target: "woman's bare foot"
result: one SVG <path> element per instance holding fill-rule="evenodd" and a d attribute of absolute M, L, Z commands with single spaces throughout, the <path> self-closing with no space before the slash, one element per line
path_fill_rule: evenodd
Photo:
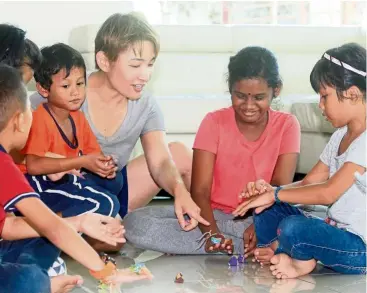
<path fill-rule="evenodd" d="M 277 277 L 275 278 L 282 279 L 295 278 L 299 276 L 305 275 L 311 272 L 315 268 L 316 264 L 316 260 L 312 259 L 307 261 L 302 261 L 293 259 L 285 254 L 279 254 L 272 257 L 271 260 L 272 265 L 270 267 L 272 274 Z"/>
<path fill-rule="evenodd" d="M 71 291 L 75 286 L 83 284 L 83 280 L 81 276 L 76 276 L 62 275 L 64 276 L 59 276 L 51 278 L 51 293 L 66 293 Z"/>

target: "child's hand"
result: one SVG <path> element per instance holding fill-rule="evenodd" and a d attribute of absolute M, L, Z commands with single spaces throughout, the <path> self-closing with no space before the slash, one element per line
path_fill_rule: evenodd
<path fill-rule="evenodd" d="M 80 171 L 81 170 L 72 169 L 74 170 L 69 171 L 68 173 L 84 179 L 84 177 Z"/>
<path fill-rule="evenodd" d="M 104 242 L 113 246 L 115 246 L 119 243 L 124 243 L 127 241 L 124 237 L 125 229 L 117 219 L 94 213 L 87 213 L 79 216 L 80 222 L 79 231 L 97 240 Z"/>
<path fill-rule="evenodd" d="M 257 239 L 254 227 L 254 224 L 252 224 L 244 231 L 243 238 L 244 242 L 244 246 L 245 258 L 246 258 L 249 256 L 253 255 L 256 248 Z"/>
<path fill-rule="evenodd" d="M 116 173 L 118 169 L 117 164 L 117 159 L 113 158 L 115 157 L 111 155 L 107 155 L 106 158 L 107 159 L 109 159 L 109 161 L 105 163 L 107 165 L 105 166 L 110 166 L 114 165 L 115 167 L 111 173 L 105 178 L 110 179 L 112 179 L 116 177 Z"/>
<path fill-rule="evenodd" d="M 262 194 L 272 189 L 272 186 L 262 179 L 260 179 L 255 182 L 251 182 L 247 183 L 247 184 L 241 193 L 240 196 L 241 199 L 248 198 L 257 195 Z"/>
<path fill-rule="evenodd" d="M 112 179 L 116 177 L 116 173 L 118 168 L 116 166 L 112 173 L 111 173 L 105 178 L 109 179 Z"/>
<path fill-rule="evenodd" d="M 108 163 L 111 162 L 111 157 L 107 156 L 105 156 L 102 154 L 90 154 L 83 157 L 84 161 L 83 167 L 96 174 L 104 178 L 112 174 L 115 169 L 115 164 L 112 164 Z"/>
<path fill-rule="evenodd" d="M 50 180 L 55 182 L 56 181 L 60 180 L 65 174 L 70 174 L 78 176 L 76 177 L 84 178 L 84 177 L 80 172 L 79 170 L 73 169 L 73 170 L 62 172 L 57 173 L 53 174 L 48 174 L 47 176 Z"/>

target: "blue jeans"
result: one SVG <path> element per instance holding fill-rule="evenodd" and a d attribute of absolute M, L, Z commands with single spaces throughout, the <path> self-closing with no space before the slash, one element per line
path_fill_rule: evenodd
<path fill-rule="evenodd" d="M 360 237 L 352 233 L 330 225 L 321 219 L 309 217 L 305 216 L 300 210 L 286 203 L 276 204 L 259 214 L 254 214 L 254 224 L 258 242 L 257 247 L 267 247 L 273 242 L 277 240 L 279 244 L 275 254 L 284 253 L 295 259 L 304 261 L 314 259 L 320 261 L 326 266 L 338 272 L 346 274 L 366 274 L 366 245 Z"/>
<path fill-rule="evenodd" d="M 103 188 L 113 194 L 117 196 L 120 205 L 119 212 L 121 218 L 124 218 L 127 213 L 128 209 L 128 192 L 127 171 L 126 166 L 120 171 L 116 172 L 116 177 L 112 179 L 103 178 L 93 173 L 87 172 L 84 176 L 86 179 Z"/>
<path fill-rule="evenodd" d="M 50 280 L 47 271 L 60 254 L 60 250 L 45 238 L 32 238 L 34 239 L 29 239 L 13 241 L 0 241 L 0 292 L 23 293 L 23 292 L 32 293 L 48 293 L 51 291 L 50 284 Z"/>

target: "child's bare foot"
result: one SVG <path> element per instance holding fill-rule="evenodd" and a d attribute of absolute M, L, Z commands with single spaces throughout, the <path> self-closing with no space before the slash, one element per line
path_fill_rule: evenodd
<path fill-rule="evenodd" d="M 230 256 L 233 252 L 233 248 L 234 249 L 232 242 L 232 240 L 230 239 L 225 239 L 224 243 L 222 245 L 221 243 L 221 248 L 222 252 L 225 252 L 229 254 Z"/>
<path fill-rule="evenodd" d="M 83 280 L 81 276 L 76 276 L 62 275 L 64 276 L 59 276 L 51 278 L 51 293 L 66 293 L 71 291 L 75 286 L 83 284 Z"/>
<path fill-rule="evenodd" d="M 262 248 L 256 248 L 254 252 L 254 257 L 253 261 L 257 261 L 258 262 L 262 265 L 265 265 L 270 264 L 270 260 L 274 255 L 274 250 L 270 247 L 266 247 Z"/>
<path fill-rule="evenodd" d="M 316 265 L 316 261 L 313 259 L 306 261 L 302 261 L 293 259 L 285 254 L 279 254 L 272 257 L 271 260 L 272 265 L 269 267 L 275 277 L 279 279 L 295 278 L 299 276 L 305 275 L 309 273 L 314 269 Z"/>

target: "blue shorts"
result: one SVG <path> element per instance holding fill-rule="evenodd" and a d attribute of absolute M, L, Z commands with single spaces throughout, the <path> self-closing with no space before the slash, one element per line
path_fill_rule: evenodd
<path fill-rule="evenodd" d="M 115 217 L 120 210 L 120 206 L 119 201 L 116 195 L 97 183 L 87 178 L 87 179 L 80 178 L 74 175 L 66 174 L 64 177 L 57 181 L 52 181 L 46 176 L 39 175 L 37 176 L 32 176 L 28 174 L 24 174 L 35 191 L 39 193 L 41 199 L 50 209 L 56 213 L 61 213 L 63 217 L 70 217 L 80 215 L 86 213 L 97 213 L 108 216 Z M 111 183 L 115 182 L 117 186 L 117 180 L 110 180 L 111 186 L 115 186 Z M 102 181 L 107 181 L 107 179 L 103 179 Z"/>
<path fill-rule="evenodd" d="M 120 206 L 119 215 L 124 218 L 128 211 L 128 190 L 127 169 L 126 165 L 122 170 L 116 173 L 116 177 L 113 179 L 106 179 L 99 176 L 93 173 L 87 173 L 83 176 L 88 180 L 116 195 L 118 199 Z"/>

